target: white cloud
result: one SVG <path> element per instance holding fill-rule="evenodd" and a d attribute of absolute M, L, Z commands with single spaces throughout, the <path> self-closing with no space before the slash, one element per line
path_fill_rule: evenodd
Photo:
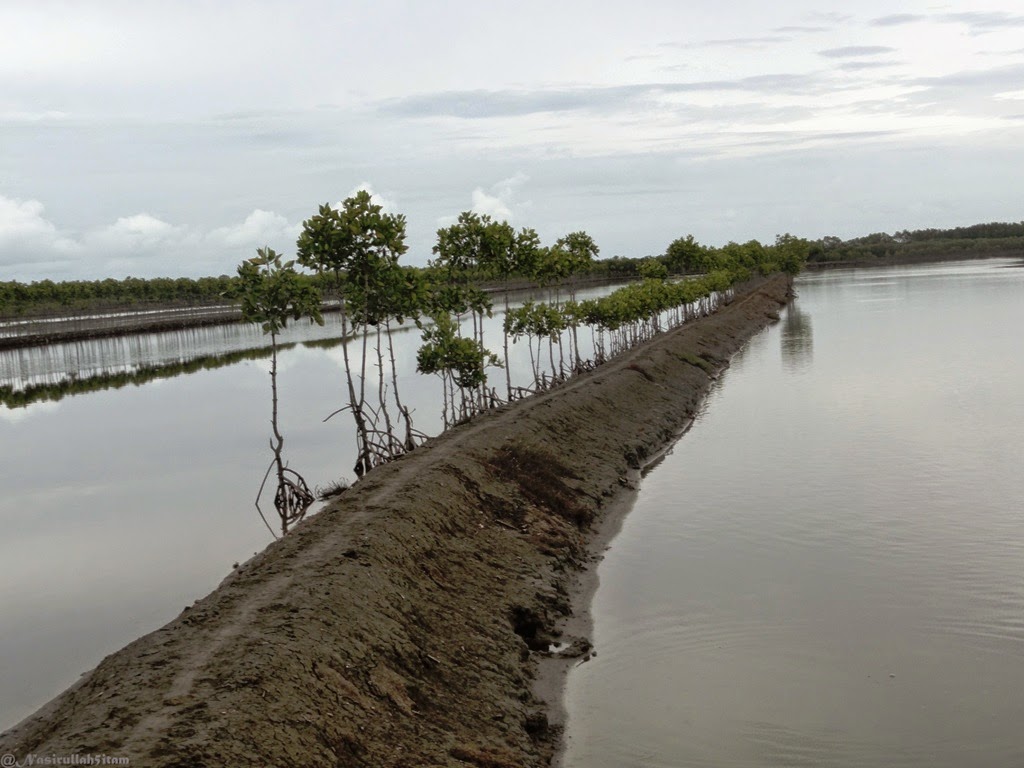
<path fill-rule="evenodd" d="M 365 191 L 370 194 L 372 203 L 381 206 L 384 212 L 389 213 L 393 213 L 397 212 L 397 206 L 394 200 L 387 197 L 376 191 L 369 182 L 363 181 L 355 186 L 345 197 L 350 198 L 360 191 Z M 340 207 L 340 203 L 335 207 Z"/>
<path fill-rule="evenodd" d="M 45 206 L 38 200 L 22 200 L 0 196 L 0 265 L 18 265 L 26 262 L 33 256 L 52 263 L 68 257 L 79 251 L 79 244 L 59 231 L 57 227 L 44 216 Z"/>
<path fill-rule="evenodd" d="M 27 281 L 47 277 L 58 279 L 92 278 L 130 274 L 142 277 L 217 274 L 233 271 L 233 265 L 250 256 L 255 248 L 267 245 L 283 252 L 292 251 L 302 224 L 290 224 L 286 217 L 272 211 L 256 208 L 240 223 L 204 231 L 194 226 L 177 225 L 145 212 L 117 218 L 113 223 L 77 233 L 66 232 L 44 216 L 45 206 L 39 200 L 24 200 L 0 196 L 0 267 L 11 268 L 9 273 L 0 272 L 0 278 Z"/>
<path fill-rule="evenodd" d="M 104 230 L 115 237 L 151 242 L 160 240 L 172 235 L 176 228 L 170 224 L 159 219 L 147 213 L 141 213 L 130 216 L 118 218 L 116 222 Z"/>
<path fill-rule="evenodd" d="M 12 408 L 5 405 L 0 405 L 0 420 L 13 424 L 25 421 L 36 416 L 48 413 L 55 413 L 59 408 L 61 403 L 44 401 L 42 402 L 32 403 L 22 407 Z"/>
<path fill-rule="evenodd" d="M 44 205 L 36 200 L 30 200 L 24 201 L 0 196 L 0 238 L 11 238 L 29 236 L 48 235 L 56 230 L 53 224 L 43 218 Z"/>
<path fill-rule="evenodd" d="M 140 213 L 116 219 L 113 224 L 86 233 L 83 239 L 85 247 L 91 251 L 120 257 L 127 256 L 141 256 L 184 244 L 189 239 L 188 233 L 184 228 L 175 226 L 148 213 Z"/>
<path fill-rule="evenodd" d="M 1021 176 L 1020 0 L 991 0 L 984 13 L 960 14 L 865 0 L 850 18 L 843 3 L 800 0 L 775 6 L 746 0 L 730 8 L 651 0 L 645 14 L 623 5 L 595 15 L 583 0 L 560 3 L 481 4 L 458 0 L 437 8 L 391 0 L 367 4 L 272 0 L 249 7 L 239 3 L 158 4 L 113 0 L 76 3 L 73 15 L 54 2 L 0 3 L 0 27 L 20 33 L 0 50 L 0 148 L 0 207 L 0 279 L 19 279 L 223 273 L 264 244 L 283 250 L 293 246 L 296 223 L 316 211 L 316 204 L 365 187 L 380 205 L 408 216 L 409 264 L 429 259 L 435 222 L 446 226 L 465 208 L 536 228 L 547 238 L 578 228 L 594 232 L 605 254 L 657 252 L 686 226 L 706 241 L 743 240 L 788 231 L 848 234 L 972 222 L 940 220 L 954 210 L 984 220 L 1021 218 L 1013 181 Z M 852 157 L 871 159 L 860 182 L 835 189 L 834 206 L 790 186 L 764 184 L 763 168 L 817 185 L 837 168 L 853 169 Z M 878 181 L 909 156 L 904 172 L 881 207 Z M 913 214 L 915 201 L 936 199 L 933 221 Z M 333 45 L 338 29 L 360 30 L 345 46 Z M 522 40 L 528 37 L 545 56 L 523 57 Z M 377 44 L 383 34 L 402 43 L 385 51 Z M 569 35 L 590 41 L 585 48 L 563 45 Z M 943 157 L 944 178 L 932 174 L 935 156 Z M 181 39 L 191 40 L 190 56 L 179 56 Z M 482 25 L 499 32 L 484 36 L 469 33 Z M 733 221 L 720 212 L 740 205 Z"/>
<path fill-rule="evenodd" d="M 529 176 L 518 170 L 513 176 L 498 182 L 492 188 L 501 199 L 510 199 L 520 187 L 521 187 L 529 180 Z"/>
<path fill-rule="evenodd" d="M 217 228 L 210 232 L 208 238 L 215 243 L 221 243 L 228 246 L 240 246 L 257 247 L 268 246 L 277 250 L 293 247 L 301 228 L 300 224 L 291 225 L 285 217 L 274 212 L 256 208 L 238 225 Z"/>
<path fill-rule="evenodd" d="M 499 197 L 486 193 L 482 188 L 478 187 L 472 191 L 472 205 L 471 210 L 476 213 L 488 215 L 495 219 L 509 221 L 513 218 L 513 214 L 506 202 Z"/>
<path fill-rule="evenodd" d="M 512 176 L 498 182 L 491 187 L 488 193 L 482 187 L 478 187 L 472 191 L 472 211 L 479 214 L 486 214 L 499 221 L 512 221 L 514 217 L 513 207 L 518 189 L 523 186 L 529 177 L 520 171 Z M 517 204 L 521 207 L 529 207 L 529 202 Z"/>

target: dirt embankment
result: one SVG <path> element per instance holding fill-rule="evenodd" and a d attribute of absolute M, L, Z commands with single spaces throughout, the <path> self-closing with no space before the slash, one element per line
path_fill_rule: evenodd
<path fill-rule="evenodd" d="M 533 677 L 562 617 L 570 612 L 570 587 L 587 554 L 587 539 L 634 467 L 663 446 L 694 413 L 711 380 L 746 339 L 774 319 L 787 298 L 787 281 L 776 277 L 713 316 L 689 323 L 556 390 L 496 411 L 450 431 L 397 462 L 376 469 L 325 510 L 233 572 L 218 589 L 168 624 L 107 658 L 75 686 L 0 738 L 0 753 L 66 755 L 89 753 L 128 758 L 137 766 L 475 766 L 482 768 L 547 765 L 559 738 L 547 721 L 548 706 L 534 694 Z"/>
<path fill-rule="evenodd" d="M 0 316 L 0 350 L 26 348 L 147 333 L 159 333 L 243 322 L 239 305 L 206 305 L 184 306 L 179 303 L 169 304 L 149 304 L 61 313 L 42 313 L 38 315 Z M 537 283 L 524 279 L 517 279 L 507 283 L 484 284 L 480 286 L 487 294 L 503 294 L 506 290 L 511 294 L 527 294 L 541 289 Z M 579 278 L 574 284 L 579 288 L 628 282 L 628 278 Z M 335 302 L 322 306 L 322 312 L 337 312 L 339 308 Z M 4 324 L 10 324 L 5 334 Z"/>
<path fill-rule="evenodd" d="M 17 335 L 0 336 L 0 350 L 39 347 L 55 344 L 118 337 L 134 334 L 176 331 L 241 322 L 239 310 L 226 310 L 222 312 L 211 312 L 195 316 L 182 316 L 174 318 L 154 318 L 139 314 L 135 315 L 127 314 L 110 321 L 82 319 L 70 316 L 64 320 L 48 320 L 35 322 L 32 328 Z"/>

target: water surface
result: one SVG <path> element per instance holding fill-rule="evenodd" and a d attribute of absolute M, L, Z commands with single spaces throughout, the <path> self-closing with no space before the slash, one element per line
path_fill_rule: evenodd
<path fill-rule="evenodd" d="M 268 340 L 258 326 L 235 324 L 0 351 L 0 525 L 5 534 L 0 540 L 0 730 L 6 729 L 60 692 L 103 658 L 137 637 L 162 625 L 215 587 L 232 567 L 265 547 L 272 538 L 252 503 L 270 460 L 270 393 Z M 280 424 L 285 438 L 284 457 L 314 487 L 354 477 L 354 429 L 348 413 L 323 421 L 345 402 L 342 338 L 338 314 L 327 315 L 325 327 L 296 323 L 283 335 L 279 366 Z M 420 332 L 411 324 L 395 332 L 399 385 L 418 430 L 434 435 L 442 430 L 440 382 L 415 372 Z M 523 341 L 512 348 L 513 385 L 528 384 L 530 356 Z M 501 351 L 500 311 L 487 324 L 486 340 L 491 350 Z M 610 292 L 614 285 L 580 290 L 580 298 Z M 493 385 L 504 389 L 504 371 L 491 369 Z M 272 501 L 263 506 L 273 516 Z"/>
<path fill-rule="evenodd" d="M 1024 270 L 995 261 L 809 274 L 798 279 L 798 298 L 776 325 L 752 339 L 714 389 L 693 428 L 646 478 L 636 504 L 599 567 L 600 585 L 593 603 L 595 658 L 571 672 L 568 689 L 567 767 L 576 768 L 647 766 L 1024 766 L 1024 361 Z"/>

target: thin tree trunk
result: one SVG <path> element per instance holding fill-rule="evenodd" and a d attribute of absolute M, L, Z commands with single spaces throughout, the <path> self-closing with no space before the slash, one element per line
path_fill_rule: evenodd
<path fill-rule="evenodd" d="M 283 446 L 283 437 L 279 431 L 278 420 L 277 362 L 277 350 L 276 333 L 271 333 L 272 347 L 272 361 L 270 374 L 271 378 L 272 398 L 272 426 L 273 438 L 271 445 L 274 455 L 274 460 L 277 479 L 277 488 L 281 489 L 284 485 L 284 468 L 282 456 Z M 281 525 L 282 537 L 288 533 L 288 521 L 286 512 L 278 508 Z"/>
<path fill-rule="evenodd" d="M 444 427 L 447 431 L 450 425 L 448 412 L 449 410 L 449 403 L 448 392 L 447 377 L 445 373 L 441 373 L 443 401 L 443 417 Z"/>
<path fill-rule="evenodd" d="M 341 302 L 342 336 L 343 340 L 342 344 L 343 358 L 345 366 L 346 380 L 349 393 L 349 402 L 356 427 L 357 460 L 354 470 L 359 477 L 370 469 L 368 450 L 368 432 L 362 410 L 362 405 L 357 399 L 355 386 L 352 375 L 352 370 L 348 348 L 350 339 L 347 318 L 347 305 L 343 296 Z"/>
<path fill-rule="evenodd" d="M 480 402 L 481 410 L 486 410 L 488 406 L 488 392 L 485 372 L 484 379 L 480 384 Z M 480 354 L 484 355 L 485 346 L 484 341 L 484 314 L 482 311 L 479 316 L 479 338 Z M 486 359 L 482 363 L 486 368 Z"/>
<path fill-rule="evenodd" d="M 415 444 L 413 433 L 412 423 L 409 411 L 401 402 L 397 380 L 397 368 L 392 335 L 390 325 L 390 317 L 385 321 L 385 325 L 392 376 L 392 380 L 395 400 L 401 417 L 405 422 L 405 451 L 409 451 L 415 449 Z"/>
<path fill-rule="evenodd" d="M 509 353 L 509 344 L 508 333 L 504 329 L 509 313 L 509 308 L 508 288 L 509 282 L 506 275 L 505 281 L 504 306 L 503 329 L 503 336 L 504 338 L 503 345 L 505 373 L 507 388 L 507 399 L 510 403 L 512 399 L 512 394 Z"/>
<path fill-rule="evenodd" d="M 378 362 L 378 395 L 381 411 L 384 417 L 388 438 L 388 452 L 393 459 L 397 455 L 393 449 L 393 444 L 396 440 L 390 414 L 387 408 L 385 389 L 385 380 L 383 356 L 383 352 L 381 346 L 381 332 L 379 321 L 376 330 L 376 347 Z"/>

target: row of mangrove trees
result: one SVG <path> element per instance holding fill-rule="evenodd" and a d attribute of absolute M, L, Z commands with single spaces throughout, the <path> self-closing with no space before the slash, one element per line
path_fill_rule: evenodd
<path fill-rule="evenodd" d="M 684 280 L 670 279 L 668 265 L 652 257 L 637 264 L 638 281 L 599 299 L 577 300 L 578 278 L 589 273 L 600 251 L 586 232 L 572 232 L 545 246 L 532 228 L 514 229 L 509 223 L 464 211 L 455 223 L 439 230 L 428 270 L 410 268 L 399 263 L 405 251 L 406 217 L 386 212 L 361 190 L 336 208 L 325 205 L 304 222 L 293 262 L 266 247 L 240 265 L 233 296 L 241 302 L 244 319 L 260 323 L 272 342 L 272 460 L 265 479 L 276 477 L 275 504 L 283 534 L 303 515 L 313 499 L 304 480 L 283 461 L 283 437 L 277 420 L 276 337 L 287 322 L 304 318 L 322 323 L 321 307 L 326 300 L 339 309 L 343 336 L 344 377 L 342 404 L 329 418 L 347 412 L 354 426 L 357 458 L 353 470 L 358 476 L 413 449 L 427 437 L 416 426 L 400 391 L 393 332 L 397 326 L 414 322 L 423 336 L 416 360 L 418 371 L 441 379 L 445 428 L 485 410 L 554 386 L 665 329 L 727 302 L 738 284 L 774 272 L 796 273 L 806 261 L 808 242 L 785 234 L 769 246 L 753 241 L 713 250 L 684 237 L 668 247 L 683 270 L 702 273 Z M 506 285 L 519 276 L 550 287 L 550 301 L 510 307 L 508 291 L 502 291 L 502 340 L 499 348 L 488 349 L 483 322 L 494 314 L 493 295 L 478 287 L 480 275 Z M 509 347 L 521 342 L 528 346 L 531 365 L 528 383 L 514 385 Z"/>

